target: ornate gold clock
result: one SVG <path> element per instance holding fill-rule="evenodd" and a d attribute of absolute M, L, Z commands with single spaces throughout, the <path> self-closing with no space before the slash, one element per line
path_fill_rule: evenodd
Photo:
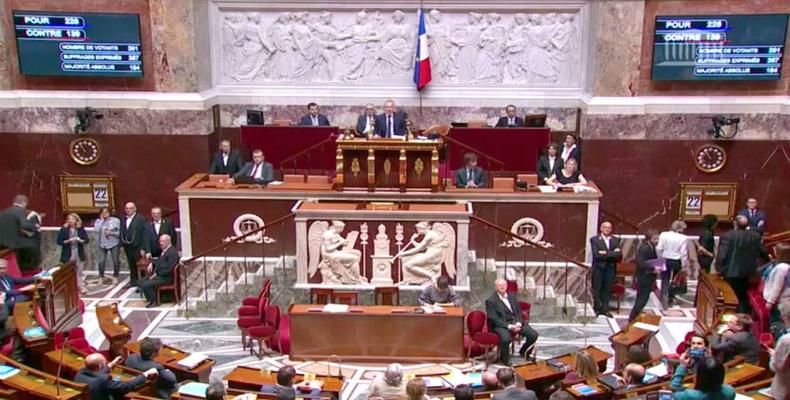
<path fill-rule="evenodd" d="M 78 164 L 87 166 L 95 164 L 99 161 L 100 153 L 100 148 L 99 144 L 95 139 L 84 137 L 78 137 L 69 143 L 69 153 L 72 160 Z"/>
<path fill-rule="evenodd" d="M 725 149 L 720 146 L 712 144 L 704 144 L 697 149 L 695 156 L 695 166 L 701 171 L 707 173 L 713 173 L 722 169 L 726 163 L 727 159 L 727 155 Z"/>

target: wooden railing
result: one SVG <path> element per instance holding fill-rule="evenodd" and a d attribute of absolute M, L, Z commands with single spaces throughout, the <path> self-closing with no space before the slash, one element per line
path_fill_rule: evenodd
<path fill-rule="evenodd" d="M 639 226 L 635 224 L 616 214 L 602 208 L 600 210 L 601 214 L 605 217 L 604 219 L 612 220 L 630 229 L 633 229 L 638 236 L 640 230 L 641 230 Z"/>
<path fill-rule="evenodd" d="M 294 167 L 292 170 L 299 169 L 295 166 L 297 166 L 297 160 L 302 157 L 306 155 L 308 160 L 308 166 L 310 165 L 309 161 L 310 155 L 314 150 L 332 143 L 334 143 L 337 138 L 333 135 L 330 136 L 310 146 L 303 150 L 284 159 L 280 163 L 280 169 L 285 171 L 287 164 L 292 163 Z"/>

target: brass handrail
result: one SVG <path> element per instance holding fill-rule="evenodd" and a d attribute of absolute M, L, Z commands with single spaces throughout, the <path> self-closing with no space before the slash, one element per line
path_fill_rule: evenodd
<path fill-rule="evenodd" d="M 280 169 L 284 168 L 287 163 L 291 162 L 295 163 L 297 159 L 306 154 L 324 145 L 328 142 L 331 142 L 335 140 L 334 134 L 330 136 L 301 151 L 295 154 L 284 159 L 280 163 Z"/>

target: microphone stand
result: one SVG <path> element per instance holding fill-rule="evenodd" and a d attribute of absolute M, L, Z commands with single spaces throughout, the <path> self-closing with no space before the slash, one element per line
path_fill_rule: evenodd
<path fill-rule="evenodd" d="M 565 266 L 564 270 L 565 274 L 564 279 L 564 299 L 562 311 L 563 316 L 568 317 L 567 301 L 568 303 L 568 284 L 569 264 L 567 258 L 565 261 Z M 567 256 L 567 248 L 565 248 L 564 252 Z"/>
<path fill-rule="evenodd" d="M 329 360 L 336 359 L 338 364 L 338 372 L 337 377 L 342 380 L 344 377 L 342 373 L 342 361 L 340 357 L 336 355 L 332 355 L 328 358 L 327 362 L 328 372 L 328 376 L 332 376 L 329 372 Z"/>
<path fill-rule="evenodd" d="M 63 364 L 64 352 L 66 351 L 66 347 L 65 342 L 61 350 L 58 364 L 58 368 L 56 378 L 56 398 L 59 400 L 61 399 L 60 388 L 61 376 Z"/>

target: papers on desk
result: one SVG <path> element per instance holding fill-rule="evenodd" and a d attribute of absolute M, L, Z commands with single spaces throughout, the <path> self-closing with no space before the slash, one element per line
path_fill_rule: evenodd
<path fill-rule="evenodd" d="M 33 276 L 35 278 L 51 278 L 53 273 L 54 274 L 61 268 L 58 266 L 51 268 L 48 270 L 43 271 Z"/>
<path fill-rule="evenodd" d="M 646 374 L 651 374 L 659 378 L 664 377 L 669 375 L 669 372 L 667 366 L 663 362 L 647 369 L 646 370 Z"/>
<path fill-rule="evenodd" d="M 233 400 L 257 400 L 257 394 L 253 393 L 247 393 L 239 395 L 233 397 Z"/>
<path fill-rule="evenodd" d="M 4 380 L 9 378 L 15 375 L 21 371 L 17 368 L 6 365 L 0 365 L 0 380 Z"/>
<path fill-rule="evenodd" d="M 753 398 L 736 392 L 734 400 L 753 400 Z M 769 397 L 772 398 L 774 397 Z"/>
<path fill-rule="evenodd" d="M 473 387 L 482 387 L 482 373 L 476 373 L 460 374 L 455 373 L 444 376 L 443 375 L 443 379 L 448 382 L 452 388 L 461 384 L 467 384 Z"/>
<path fill-rule="evenodd" d="M 771 393 L 771 388 L 769 387 L 765 387 L 767 388 L 760 389 L 759 388 L 758 393 L 769 398 L 774 399 L 773 395 Z"/>
<path fill-rule="evenodd" d="M 424 377 L 423 379 L 427 388 L 431 389 L 436 388 L 444 388 L 445 386 L 445 380 L 440 377 Z"/>
<path fill-rule="evenodd" d="M 577 185 L 573 187 L 574 191 L 574 193 L 585 193 L 596 192 L 596 189 L 592 187 L 588 186 L 581 185 Z"/>
<path fill-rule="evenodd" d="M 278 181 L 274 180 L 276 181 L 272 181 L 267 184 L 269 186 L 278 186 L 283 184 L 285 182 L 281 181 Z"/>
<path fill-rule="evenodd" d="M 441 306 L 437 304 L 431 305 L 426 304 L 426 305 L 421 306 L 421 307 L 426 314 L 439 313 L 439 314 L 444 313 L 446 313 L 446 310 Z"/>
<path fill-rule="evenodd" d="M 195 367 L 208 358 L 209 357 L 205 355 L 200 353 L 194 353 L 177 362 L 177 365 L 190 369 Z"/>
<path fill-rule="evenodd" d="M 538 188 L 539 189 L 541 193 L 556 193 L 557 191 L 558 190 L 554 187 L 550 185 L 539 185 Z"/>
<path fill-rule="evenodd" d="M 659 331 L 660 327 L 656 325 L 649 324 L 641 322 L 637 322 L 632 325 L 635 328 L 646 330 L 654 333 Z"/>
<path fill-rule="evenodd" d="M 572 389 L 583 395 L 587 395 L 592 394 L 597 392 L 598 391 L 594 388 L 586 384 L 582 383 L 574 385 L 570 387 L 572 388 Z"/>
<path fill-rule="evenodd" d="M 178 392 L 181 394 L 201 398 L 205 398 L 206 391 L 209 385 L 205 383 L 195 382 L 190 382 L 183 385 L 178 388 Z"/>
<path fill-rule="evenodd" d="M 339 313 L 348 312 L 349 308 L 350 308 L 349 305 L 339 304 L 333 304 L 329 303 L 331 304 L 326 304 L 322 309 L 323 312 L 335 313 Z"/>

